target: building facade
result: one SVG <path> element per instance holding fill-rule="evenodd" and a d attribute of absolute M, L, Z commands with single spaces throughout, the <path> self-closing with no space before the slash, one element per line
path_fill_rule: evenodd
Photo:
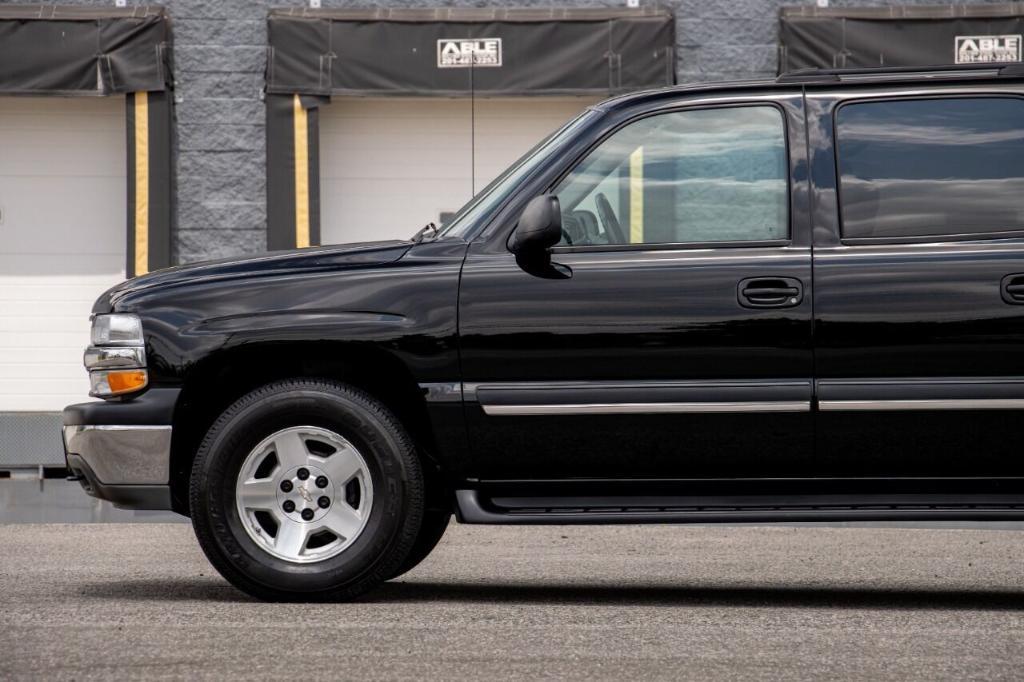
<path fill-rule="evenodd" d="M 440 222 L 546 134 L 590 104 L 617 92 L 665 84 L 772 77 L 780 70 L 780 12 L 784 6 L 837 15 L 860 8 L 890 8 L 891 2 L 834 2 L 824 11 L 815 0 L 672 0 L 626 8 L 622 2 L 502 2 L 411 0 L 365 4 L 324 0 L 318 13 L 305 2 L 246 0 L 165 0 L 161 9 L 131 2 L 120 9 L 113 0 L 28 5 L 0 2 L 0 465 L 61 464 L 58 409 L 85 396 L 87 383 L 80 363 L 91 299 L 124 277 L 172 264 L 263 252 L 271 248 L 407 237 L 428 221 Z M 937 9 L 932 21 L 975 21 L 967 31 L 998 35 L 997 49 L 1013 51 L 1015 29 L 977 29 L 978 23 L 1021 20 L 1024 3 L 965 2 Z M 467 70 L 467 49 L 445 28 L 469 20 L 518 38 L 474 34 Z M 47 34 L 62 21 L 81 27 L 82 61 L 60 62 L 72 34 Z M 416 66 L 385 69 L 416 53 L 408 28 L 426 35 L 428 73 Z M 826 31 L 825 54 L 845 58 L 847 45 Z M 85 43 L 94 39 L 111 44 L 99 57 Z M 902 1 L 907 12 L 926 4 Z M 888 10 L 864 15 L 882 19 Z"/>

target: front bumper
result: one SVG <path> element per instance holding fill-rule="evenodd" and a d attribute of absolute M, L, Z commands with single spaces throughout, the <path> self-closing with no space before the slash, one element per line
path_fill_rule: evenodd
<path fill-rule="evenodd" d="M 152 389 L 136 399 L 128 402 L 95 402 L 69 406 L 64 411 L 63 438 L 68 469 L 89 495 L 110 501 L 121 508 L 171 510 L 170 463 L 173 409 L 178 393 L 177 389 Z"/>

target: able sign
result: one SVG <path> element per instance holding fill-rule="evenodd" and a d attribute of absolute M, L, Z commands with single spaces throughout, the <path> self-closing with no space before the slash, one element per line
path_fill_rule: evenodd
<path fill-rule="evenodd" d="M 485 38 L 483 39 L 438 39 L 437 44 L 437 68 L 498 67 L 502 67 L 502 38 Z"/>
<path fill-rule="evenodd" d="M 956 36 L 955 41 L 955 63 L 962 64 L 996 62 L 1020 62 L 1022 58 L 1022 35 L 989 35 L 987 36 Z"/>

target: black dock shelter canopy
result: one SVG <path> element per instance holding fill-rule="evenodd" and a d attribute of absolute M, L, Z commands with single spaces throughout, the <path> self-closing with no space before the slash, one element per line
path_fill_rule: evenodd
<path fill-rule="evenodd" d="M 271 10 L 268 17 L 268 56 L 266 73 L 268 246 L 271 250 L 319 245 L 319 107 L 334 97 L 602 96 L 675 84 L 673 14 L 656 8 L 630 9 L 496 9 L 490 8 L 317 10 L 298 8 Z"/>
<path fill-rule="evenodd" d="M 163 8 L 154 6 L 129 8 L 38 5 L 0 5 L 0 94 L 92 94 L 101 95 L 142 91 L 162 91 L 168 88 L 170 81 L 169 27 Z"/>
<path fill-rule="evenodd" d="M 784 7 L 780 12 L 780 40 L 779 73 L 809 68 L 855 68 L 885 66 L 898 67 L 987 63 L 1021 62 L 1024 33 L 1024 2 L 990 4 L 853 8 Z"/>
<path fill-rule="evenodd" d="M 173 216 L 172 138 L 173 134 L 171 47 L 169 20 L 163 7 L 150 5 L 127 8 L 14 4 L 0 6 L 0 95 L 62 96 L 125 96 L 128 158 L 127 215 L 127 274 L 133 277 L 171 264 L 170 232 Z"/>
<path fill-rule="evenodd" d="M 674 84 L 674 24 L 672 14 L 659 9 L 450 9 L 332 10 L 280 9 L 270 11 L 267 87 L 269 93 L 382 96 L 393 95 L 447 96 L 478 95 L 599 95 Z"/>

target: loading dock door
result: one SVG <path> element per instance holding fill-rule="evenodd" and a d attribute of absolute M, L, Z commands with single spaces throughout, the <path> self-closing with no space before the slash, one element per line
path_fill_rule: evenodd
<path fill-rule="evenodd" d="M 60 98 L 0 97 L 0 304 L 0 417 L 9 412 L 55 412 L 86 397 L 89 382 L 82 366 L 82 352 L 88 341 L 89 319 L 92 303 L 103 291 L 125 278 L 126 246 L 126 155 L 125 102 L 123 97 Z"/>
<path fill-rule="evenodd" d="M 594 97 L 520 97 L 516 98 L 477 98 L 474 117 L 469 99 L 415 98 L 337 98 L 321 109 L 321 243 L 326 244 L 409 237 L 429 221 L 439 222 L 443 213 L 454 212 L 535 144 L 600 98 Z M 471 172 L 475 137 L 475 181 Z"/>

